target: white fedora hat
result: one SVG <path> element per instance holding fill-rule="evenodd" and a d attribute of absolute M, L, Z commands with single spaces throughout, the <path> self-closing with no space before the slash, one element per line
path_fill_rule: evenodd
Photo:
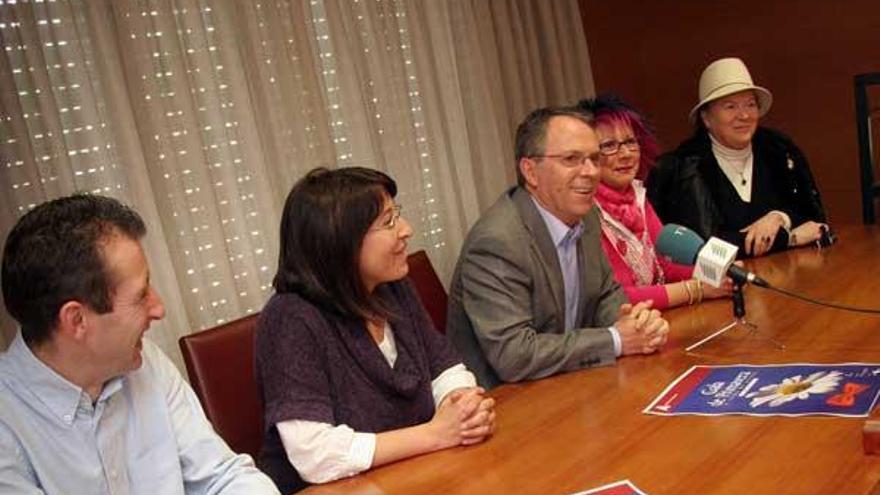
<path fill-rule="evenodd" d="M 730 57 L 717 60 L 708 65 L 704 70 L 700 78 L 698 96 L 699 103 L 692 109 L 689 115 L 690 120 L 694 122 L 699 109 L 705 104 L 723 97 L 746 90 L 754 90 L 757 100 L 759 111 L 759 116 L 765 115 L 772 104 L 772 94 L 766 88 L 754 85 L 752 78 L 742 59 Z"/>

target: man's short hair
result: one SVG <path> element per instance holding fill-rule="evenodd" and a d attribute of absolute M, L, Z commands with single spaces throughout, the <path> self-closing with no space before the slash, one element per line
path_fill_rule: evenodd
<path fill-rule="evenodd" d="M 524 158 L 543 155 L 545 150 L 547 128 L 550 120 L 555 117 L 570 117 L 582 121 L 593 128 L 593 117 L 589 112 L 568 106 L 560 107 L 546 107 L 537 109 L 531 112 L 518 126 L 515 139 L 515 161 L 517 181 L 520 186 L 525 186 L 525 179 L 520 171 L 519 162 Z"/>
<path fill-rule="evenodd" d="M 143 220 L 135 211 L 112 198 L 88 194 L 77 194 L 43 203 L 24 215 L 11 230 L 5 244 L 2 263 L 2 291 L 6 309 L 20 323 L 23 338 L 32 347 L 48 340 L 57 324 L 58 313 L 64 304 L 72 300 L 80 301 L 99 313 L 112 311 L 112 282 L 103 258 L 102 245 L 108 236 L 120 234 L 135 240 L 140 238 L 147 232 Z"/>

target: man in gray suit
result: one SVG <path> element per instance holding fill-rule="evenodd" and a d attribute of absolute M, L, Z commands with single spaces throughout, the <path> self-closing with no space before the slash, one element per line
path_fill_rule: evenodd
<path fill-rule="evenodd" d="M 502 195 L 471 229 L 462 249 L 450 289 L 447 333 L 482 386 L 489 388 L 499 384 L 546 377 L 557 373 L 613 363 L 619 355 L 653 353 L 665 343 L 669 324 L 647 303 L 629 305 L 601 249 L 599 217 L 593 207 L 598 178 L 598 141 L 589 116 L 569 108 L 546 108 L 533 111 L 517 129 L 516 152 L 518 185 Z"/>

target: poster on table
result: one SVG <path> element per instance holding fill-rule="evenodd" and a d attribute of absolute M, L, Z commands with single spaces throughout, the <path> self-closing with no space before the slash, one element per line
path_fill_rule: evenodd
<path fill-rule="evenodd" d="M 624 480 L 573 494 L 574 495 L 648 495 L 639 489 L 628 480 Z"/>
<path fill-rule="evenodd" d="M 880 364 L 847 363 L 839 364 L 732 365 L 716 366 L 701 365 L 693 366 L 664 390 L 643 412 L 658 415 L 712 415 L 793 416 L 818 415 L 858 417 L 867 416 L 876 403 L 880 389 Z"/>

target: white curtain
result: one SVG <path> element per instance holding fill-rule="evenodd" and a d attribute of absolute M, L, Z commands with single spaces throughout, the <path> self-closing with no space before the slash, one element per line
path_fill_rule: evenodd
<path fill-rule="evenodd" d="M 290 186 L 310 168 L 358 165 L 383 169 L 399 181 L 399 201 L 416 232 L 409 249 L 426 249 L 442 278 L 448 280 L 467 229 L 514 179 L 513 135 L 516 124 L 534 107 L 571 102 L 594 93 L 589 60 L 576 0 L 440 1 L 394 0 L 285 0 L 245 2 L 230 0 L 49 0 L 28 2 L 0 0 L 0 93 L 0 241 L 23 213 L 42 201 L 78 191 L 92 191 L 114 196 L 135 206 L 149 225 L 145 245 L 153 280 L 166 305 L 166 319 L 154 326 L 150 335 L 179 365 L 178 337 L 259 310 L 269 295 L 276 262 L 280 211 Z M 14 333 L 14 321 L 0 311 L 0 345 Z"/>

